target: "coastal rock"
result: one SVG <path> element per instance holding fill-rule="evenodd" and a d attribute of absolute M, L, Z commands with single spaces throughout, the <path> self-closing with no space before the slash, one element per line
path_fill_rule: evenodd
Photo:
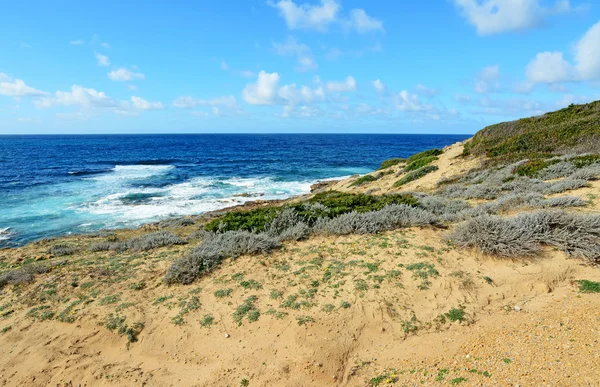
<path fill-rule="evenodd" d="M 338 180 L 334 180 L 336 181 L 326 181 L 318 182 L 312 185 L 311 186 L 311 193 L 318 193 L 322 192 L 326 190 L 331 186 L 338 182 Z"/>

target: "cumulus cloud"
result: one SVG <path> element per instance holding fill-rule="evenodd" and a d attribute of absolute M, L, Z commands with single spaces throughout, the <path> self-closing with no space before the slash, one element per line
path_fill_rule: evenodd
<path fill-rule="evenodd" d="M 353 29 L 360 33 L 366 33 L 372 31 L 382 31 L 384 30 L 382 21 L 377 19 L 370 16 L 362 9 L 353 9 L 350 13 L 349 19 L 345 22 L 347 28 Z"/>
<path fill-rule="evenodd" d="M 513 31 L 522 31 L 542 25 L 545 19 L 552 15 L 569 12 L 573 9 L 570 5 L 569 0 L 556 0 L 550 6 L 545 6 L 541 0 L 454 0 L 455 5 L 459 8 L 464 18 L 475 27 L 479 35 L 490 35 Z"/>
<path fill-rule="evenodd" d="M 383 22 L 375 18 L 370 16 L 362 9 L 352 9 L 347 17 L 343 17 L 338 14 L 342 8 L 340 3 L 335 0 L 321 0 L 319 4 L 297 4 L 290 0 L 281 0 L 277 1 L 269 1 L 268 4 L 277 9 L 286 22 L 287 26 L 291 30 L 304 29 L 325 32 L 331 24 L 340 24 L 349 29 L 362 33 L 373 31 L 383 31 Z"/>
<path fill-rule="evenodd" d="M 419 98 L 418 95 L 409 93 L 407 90 L 404 90 L 399 93 L 395 94 L 394 98 L 394 102 L 397 109 L 401 111 L 408 112 L 422 112 L 430 110 L 433 108 L 432 105 L 422 103 Z"/>
<path fill-rule="evenodd" d="M 110 65 L 110 61 L 108 57 L 99 53 L 95 53 L 95 58 L 96 56 L 98 66 L 106 67 Z"/>
<path fill-rule="evenodd" d="M 108 73 L 108 78 L 114 81 L 131 81 L 137 79 L 145 79 L 145 74 L 137 72 L 133 72 L 129 70 L 124 68 L 119 68 L 121 69 L 114 70 Z"/>
<path fill-rule="evenodd" d="M 16 98 L 25 97 L 35 97 L 47 95 L 47 93 L 29 86 L 21 79 L 13 79 L 6 74 L 0 72 L 0 95 L 2 95 Z"/>
<path fill-rule="evenodd" d="M 312 54 L 310 47 L 297 41 L 293 36 L 289 36 L 286 42 L 278 43 L 273 42 L 273 48 L 276 54 L 284 56 L 296 56 L 298 61 L 297 70 L 301 72 L 314 71 L 318 69 L 318 66 Z"/>
<path fill-rule="evenodd" d="M 316 101 L 323 100 L 325 99 L 325 94 L 323 88 L 319 86 L 319 87 L 313 89 L 307 86 L 296 87 L 296 84 L 292 84 L 288 85 L 285 85 L 279 88 L 277 93 L 278 97 L 282 99 L 286 103 L 291 105 L 312 103 Z"/>
<path fill-rule="evenodd" d="M 436 89 L 430 88 L 421 84 L 416 85 L 416 93 L 421 96 L 430 98 L 435 96 L 440 92 Z"/>
<path fill-rule="evenodd" d="M 54 96 L 49 96 L 41 98 L 34 102 L 38 108 L 47 108 L 60 105 L 67 106 L 78 106 L 84 108 L 100 107 L 107 108 L 114 108 L 119 107 L 119 103 L 106 95 L 104 92 L 100 92 L 94 89 L 88 88 L 78 85 L 73 85 L 70 91 L 59 91 L 55 92 Z"/>
<path fill-rule="evenodd" d="M 190 96 L 183 96 L 176 99 L 172 104 L 174 107 L 181 108 L 187 108 L 189 109 L 204 106 L 224 106 L 232 108 L 238 106 L 237 99 L 233 96 L 227 96 L 219 97 L 211 99 L 197 99 Z"/>
<path fill-rule="evenodd" d="M 485 67 L 477 76 L 475 82 L 474 88 L 475 92 L 481 94 L 485 94 L 497 91 L 500 87 L 499 81 L 500 79 L 500 70 L 499 65 L 491 65 Z"/>
<path fill-rule="evenodd" d="M 352 76 L 348 76 L 345 81 L 336 81 L 328 82 L 326 85 L 327 90 L 333 92 L 348 92 L 356 90 L 356 81 Z"/>
<path fill-rule="evenodd" d="M 277 89 L 279 78 L 278 73 L 267 73 L 264 71 L 259 71 L 257 82 L 246 85 L 246 86 L 242 92 L 243 99 L 248 103 L 254 105 L 270 105 L 274 103 L 277 95 Z"/>
<path fill-rule="evenodd" d="M 163 104 L 159 102 L 150 102 L 140 97 L 134 96 L 130 97 L 134 108 L 138 110 L 161 110 L 165 108 Z"/>
<path fill-rule="evenodd" d="M 538 53 L 534 59 L 529 63 L 526 69 L 526 74 L 529 81 L 535 83 L 545 83 L 549 84 L 565 82 L 590 81 L 594 81 L 600 79 L 600 21 L 590 28 L 578 42 L 574 45 L 574 63 L 569 62 L 564 56 L 563 52 L 546 52 Z"/>
<path fill-rule="evenodd" d="M 372 84 L 375 89 L 378 93 L 383 93 L 385 90 L 385 86 L 381 80 L 379 79 L 375 79 L 377 80 L 372 81 Z"/>

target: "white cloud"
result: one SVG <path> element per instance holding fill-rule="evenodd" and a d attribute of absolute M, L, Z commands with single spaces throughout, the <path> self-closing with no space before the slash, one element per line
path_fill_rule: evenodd
<path fill-rule="evenodd" d="M 297 70 L 301 72 L 314 71 L 318 69 L 318 66 L 313 57 L 311 49 L 307 45 L 297 42 L 295 38 L 291 36 L 289 36 L 286 42 L 280 43 L 273 43 L 273 48 L 278 55 L 289 56 L 297 56 L 298 64 Z"/>
<path fill-rule="evenodd" d="M 240 73 L 241 76 L 245 78 L 250 78 L 255 76 L 255 73 L 253 71 L 249 70 L 242 70 Z"/>
<path fill-rule="evenodd" d="M 238 106 L 237 99 L 233 96 L 229 96 L 219 97 L 211 99 L 196 99 L 192 97 L 187 96 L 177 98 L 172 104 L 173 106 L 179 108 L 194 108 L 202 106 L 224 106 L 232 108 Z"/>
<path fill-rule="evenodd" d="M 366 14 L 366 12 L 362 9 L 354 9 L 351 10 L 349 19 L 346 23 L 347 27 L 355 30 L 360 33 L 366 33 L 372 31 L 384 31 L 383 22 Z"/>
<path fill-rule="evenodd" d="M 460 9 L 467 21 L 475 27 L 479 35 L 490 35 L 513 31 L 520 31 L 540 26 L 548 16 L 556 14 L 568 12 L 572 10 L 569 0 L 557 0 L 550 6 L 545 6 L 543 0 L 454 0 L 454 2 Z"/>
<path fill-rule="evenodd" d="M 370 16 L 362 9 L 352 9 L 347 17 L 342 17 L 338 14 L 342 7 L 340 3 L 336 0 L 321 0 L 319 4 L 303 4 L 299 5 L 290 0 L 280 0 L 276 2 L 268 0 L 268 4 L 278 9 L 281 15 L 285 20 L 287 25 L 290 30 L 304 29 L 325 32 L 331 24 L 337 23 L 348 29 L 354 30 L 360 33 L 364 33 L 372 31 L 383 31 L 383 22 Z"/>
<path fill-rule="evenodd" d="M 430 105 L 422 103 L 417 95 L 409 93 L 407 90 L 404 90 L 394 96 L 394 101 L 397 109 L 401 111 L 408 112 L 421 112 L 431 110 L 433 107 Z"/>
<path fill-rule="evenodd" d="M 84 108 L 91 108 L 95 107 L 108 108 L 112 108 L 119 107 L 119 103 L 106 95 L 104 92 L 100 92 L 90 88 L 85 88 L 79 85 L 73 85 L 70 92 L 56 91 L 53 97 L 50 96 L 41 98 L 34 102 L 38 108 L 47 108 L 58 105 L 69 106 L 78 106 Z"/>
<path fill-rule="evenodd" d="M 4 73 L 0 73 L 0 95 L 3 95 L 16 98 L 23 97 L 31 97 L 42 96 L 47 95 L 47 93 L 29 86 L 21 79 L 13 79 Z"/>
<path fill-rule="evenodd" d="M 520 94 L 528 94 L 532 92 L 534 87 L 534 84 L 530 82 L 526 81 L 522 82 L 518 82 L 513 85 L 512 90 L 514 92 Z"/>
<path fill-rule="evenodd" d="M 101 42 L 101 46 L 107 49 L 110 49 L 111 47 L 112 46 L 108 43 L 106 42 L 103 42 L 102 44 Z"/>
<path fill-rule="evenodd" d="M 108 73 L 108 77 L 113 81 L 130 81 L 136 79 L 145 79 L 145 75 L 143 73 L 139 73 L 133 72 L 124 68 L 121 68 L 117 70 L 114 70 Z"/>
<path fill-rule="evenodd" d="M 277 86 L 279 79 L 278 73 L 267 73 L 264 71 L 259 71 L 257 82 L 246 85 L 246 86 L 242 92 L 243 99 L 248 103 L 252 105 L 270 105 L 274 103 L 277 95 Z"/>
<path fill-rule="evenodd" d="M 475 92 L 481 94 L 485 94 L 497 91 L 500 87 L 499 81 L 500 79 L 500 70 L 499 65 L 491 65 L 485 67 L 477 76 L 475 82 L 474 88 Z"/>
<path fill-rule="evenodd" d="M 575 70 L 572 65 L 563 58 L 563 53 L 559 52 L 543 52 L 537 54 L 535 59 L 529 63 L 526 69 L 526 75 L 529 81 L 535 83 L 553 83 L 569 81 L 575 79 Z"/>
<path fill-rule="evenodd" d="M 589 29 L 576 45 L 575 52 L 576 69 L 578 72 L 581 79 L 586 80 L 594 80 L 600 78 L 600 22 L 598 22 Z"/>
<path fill-rule="evenodd" d="M 583 104 L 591 102 L 595 100 L 595 98 L 587 96 L 579 95 L 567 94 L 565 94 L 555 103 L 557 108 L 563 108 L 568 106 L 572 104 Z"/>
<path fill-rule="evenodd" d="M 291 105 L 312 103 L 316 101 L 325 99 L 325 94 L 323 90 L 320 86 L 314 89 L 307 86 L 303 86 L 299 88 L 294 83 L 289 85 L 285 85 L 278 89 L 277 96 L 282 99 L 286 103 Z"/>
<path fill-rule="evenodd" d="M 95 53 L 95 58 L 96 56 L 98 66 L 101 66 L 106 67 L 110 65 L 110 61 L 108 57 L 99 53 Z"/>
<path fill-rule="evenodd" d="M 329 24 L 334 22 L 341 7 L 335 0 L 321 0 L 320 5 L 306 4 L 298 5 L 290 0 L 281 0 L 277 2 L 269 2 L 270 5 L 278 9 L 283 18 L 284 18 L 289 29 L 293 30 L 298 29 L 305 29 L 321 31 L 326 31 Z"/>
<path fill-rule="evenodd" d="M 379 79 L 375 79 L 377 80 L 372 81 L 372 84 L 378 93 L 383 93 L 385 90 L 385 86 L 381 80 Z"/>
<path fill-rule="evenodd" d="M 416 87 L 416 93 L 421 96 L 430 98 L 436 96 L 439 92 L 438 90 L 431 88 L 429 88 L 419 83 Z"/>
<path fill-rule="evenodd" d="M 165 108 L 163 104 L 159 102 L 150 102 L 146 100 L 136 96 L 132 96 L 131 99 L 134 108 L 138 110 L 161 110 Z"/>
<path fill-rule="evenodd" d="M 356 89 L 356 83 L 355 79 L 351 76 L 348 76 L 345 81 L 337 82 L 328 82 L 326 85 L 327 90 L 333 92 L 344 92 L 355 91 Z"/>
<path fill-rule="evenodd" d="M 131 84 L 129 85 L 127 85 L 128 90 L 135 91 L 138 89 L 135 85 Z"/>
<path fill-rule="evenodd" d="M 72 45 L 81 45 L 85 43 L 83 40 L 71 40 L 69 43 Z"/>
<path fill-rule="evenodd" d="M 391 113 L 388 109 L 384 108 L 382 108 L 374 107 L 364 103 L 359 103 L 355 108 L 356 113 L 360 115 L 379 116 L 387 116 L 391 114 Z"/>

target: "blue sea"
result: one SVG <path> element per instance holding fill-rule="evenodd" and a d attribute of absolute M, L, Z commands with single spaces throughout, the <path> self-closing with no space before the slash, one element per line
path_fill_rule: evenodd
<path fill-rule="evenodd" d="M 0 136 L 0 246 L 15 246 L 40 238 L 112 228 L 132 227 L 170 217 L 202 213 L 258 199 L 281 199 L 309 192 L 311 184 L 321 180 L 340 178 L 375 170 L 384 159 L 407 156 L 432 147 L 442 147 L 466 139 L 466 135 L 312 134 L 199 134 L 194 135 L 74 135 L 34 136 Z"/>

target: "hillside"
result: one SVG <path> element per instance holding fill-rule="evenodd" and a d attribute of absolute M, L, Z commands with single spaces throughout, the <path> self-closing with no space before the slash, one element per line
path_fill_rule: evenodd
<path fill-rule="evenodd" d="M 509 139 L 556 135 L 569 125 L 548 119 L 561 111 L 536 118 L 535 125 L 524 125 L 529 119 L 488 127 L 466 142 L 384 162 L 378 171 L 321 186 L 318 193 L 270 205 L 263 203 L 207 215 L 168 220 L 133 230 L 118 230 L 39 241 L 20 248 L 0 250 L 0 381 L 3 385 L 234 386 L 522 385 L 591 386 L 600 379 L 599 316 L 590 312 L 600 308 L 600 157 L 581 145 L 596 138 L 598 102 L 582 107 L 571 107 L 571 122 L 586 122 L 579 134 L 556 138 L 550 147 L 511 148 Z M 507 149 L 501 156 L 510 162 L 489 161 L 494 149 Z M 530 160 L 524 153 L 554 153 Z"/>
<path fill-rule="evenodd" d="M 529 158 L 533 155 L 540 155 L 552 153 L 569 153 L 600 152 L 600 100 L 589 104 L 577 105 L 571 105 L 566 108 L 539 116 L 521 119 L 510 122 L 505 122 L 489 126 L 479 131 L 465 147 L 465 155 L 471 154 L 480 156 L 486 155 L 492 158 L 499 157 L 505 159 L 516 160 L 520 157 Z"/>

